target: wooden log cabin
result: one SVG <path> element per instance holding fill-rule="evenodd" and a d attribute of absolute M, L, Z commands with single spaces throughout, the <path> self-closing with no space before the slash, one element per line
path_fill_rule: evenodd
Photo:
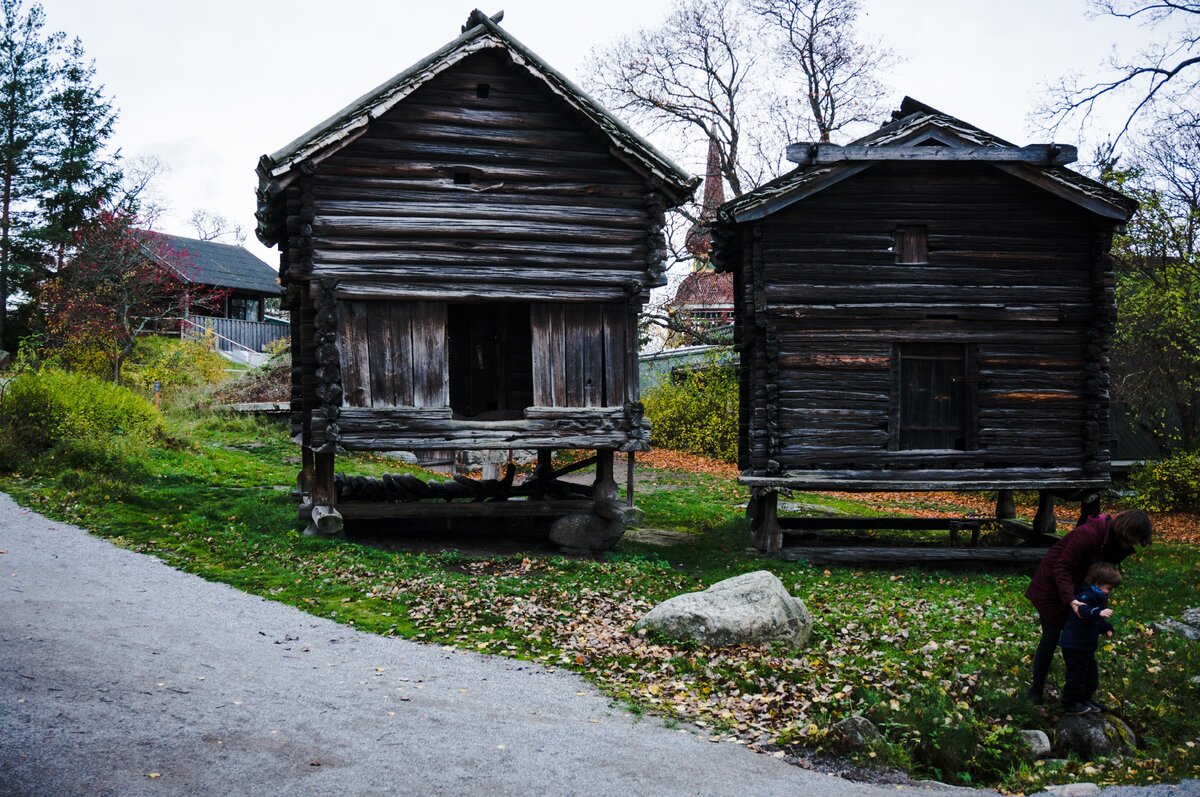
<path fill-rule="evenodd" d="M 457 39 L 367 94 L 258 164 L 258 237 L 280 249 L 280 274 L 293 320 L 291 428 L 304 453 L 299 487 L 312 532 L 335 532 L 354 518 L 534 514 L 613 509 L 613 452 L 645 450 L 647 443 L 637 381 L 637 316 L 652 288 L 665 284 L 664 211 L 687 200 L 698 183 L 500 27 L 496 19 L 475 10 Z M 503 484 L 418 485 L 389 479 L 393 491 L 363 488 L 359 502 L 333 472 L 336 451 L 537 449 L 538 483 L 521 492 L 508 474 Z M 597 477 L 589 495 L 558 503 L 505 498 L 549 498 L 555 491 L 549 464 L 554 449 L 596 449 Z M 473 498 L 468 506 L 416 498 Z"/>
<path fill-rule="evenodd" d="M 998 490 L 997 518 L 1012 517 L 1011 490 L 1040 490 L 1043 498 L 1034 529 L 1052 531 L 1054 495 L 1081 500 L 1093 511 L 1099 492 L 1110 482 L 1109 350 L 1114 318 L 1113 273 L 1108 253 L 1115 228 L 1127 221 L 1137 205 L 1125 196 L 1062 166 L 1074 159 L 1074 147 L 1052 145 L 1016 146 L 908 97 L 889 124 L 850 145 L 798 144 L 788 148 L 795 170 L 723 205 L 714 231 L 717 267 L 735 275 L 736 343 L 740 353 L 740 481 L 751 488 L 751 522 L 757 548 L 777 551 L 783 543 L 775 496 L 780 489 L 870 491 Z"/>

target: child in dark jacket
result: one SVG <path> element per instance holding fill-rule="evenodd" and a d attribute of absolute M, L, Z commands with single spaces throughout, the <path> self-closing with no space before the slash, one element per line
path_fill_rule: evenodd
<path fill-rule="evenodd" d="M 1098 670 L 1096 662 L 1096 652 L 1100 635 L 1111 637 L 1114 630 L 1107 620 L 1114 614 L 1108 606 L 1109 595 L 1121 582 L 1121 573 L 1115 566 L 1106 562 L 1097 562 L 1089 568 L 1085 580 L 1086 586 L 1072 603 L 1060 641 L 1066 672 L 1063 696 L 1063 709 L 1070 714 L 1099 712 L 1104 709 L 1092 699 L 1098 686 Z"/>

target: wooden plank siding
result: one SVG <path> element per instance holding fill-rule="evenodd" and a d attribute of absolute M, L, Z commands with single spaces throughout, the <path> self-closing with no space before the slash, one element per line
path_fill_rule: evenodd
<path fill-rule="evenodd" d="M 812 472 L 816 482 L 838 472 L 851 481 L 892 470 L 917 483 L 923 471 L 953 481 L 947 468 L 963 468 L 975 482 L 1002 482 L 1006 473 L 1028 478 L 1040 468 L 1052 483 L 1073 484 L 1097 480 L 1095 463 L 1107 457 L 1107 441 L 1097 442 L 1088 421 L 1106 412 L 1107 392 L 1087 376 L 1097 357 L 1092 332 L 1097 310 L 1095 287 L 1104 270 L 1100 242 L 1112 228 L 1084 210 L 992 167 L 965 163 L 883 163 L 739 229 L 741 253 L 735 282 L 741 316 L 742 467 L 751 476 Z M 897 349 L 904 344 L 957 344 L 969 347 L 971 372 L 964 376 L 974 413 L 969 443 L 961 449 L 907 450 L 897 448 Z M 894 251 L 897 230 L 916 227 L 927 230 L 927 263 L 899 263 L 911 255 Z"/>

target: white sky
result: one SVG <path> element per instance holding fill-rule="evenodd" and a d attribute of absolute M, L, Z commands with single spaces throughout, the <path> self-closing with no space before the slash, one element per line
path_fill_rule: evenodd
<path fill-rule="evenodd" d="M 253 235 L 257 159 L 276 150 L 357 97 L 456 37 L 472 5 L 406 0 L 209 0 L 201 3 L 172 0 L 43 0 L 49 29 L 80 37 L 120 115 L 114 140 L 126 158 L 155 155 L 172 169 L 156 186 L 167 211 L 156 226 L 164 232 L 194 235 L 186 220 L 198 208 L 241 222 L 250 234 L 245 245 L 275 268 L 278 255 L 260 245 Z M 1046 139 L 1030 132 L 1027 118 L 1041 96 L 1043 84 L 1068 71 L 1094 72 L 1115 43 L 1132 52 L 1142 32 L 1127 21 L 1085 19 L 1085 0 L 864 0 L 863 36 L 880 39 L 905 60 L 886 77 L 897 105 L 904 93 L 1020 145 Z M 598 3 L 540 0 L 497 0 L 506 13 L 502 26 L 549 63 L 580 84 L 587 52 L 626 33 L 656 24 L 667 12 L 669 0 L 608 0 Z M 666 140 L 655 138 L 658 147 L 694 173 L 704 168 Z M 1073 144 L 1074 134 L 1063 130 L 1055 139 Z M 1122 119 L 1116 109 L 1105 121 L 1116 126 Z"/>

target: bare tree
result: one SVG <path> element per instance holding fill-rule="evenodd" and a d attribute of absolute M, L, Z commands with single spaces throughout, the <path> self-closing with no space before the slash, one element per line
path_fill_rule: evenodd
<path fill-rule="evenodd" d="M 121 180 L 114 194 L 112 204 L 115 209 L 138 216 L 148 227 L 153 226 L 166 209 L 156 189 L 156 181 L 171 170 L 166 163 L 156 156 L 150 156 L 139 156 L 126 160 L 123 165 Z"/>
<path fill-rule="evenodd" d="M 198 239 L 203 241 L 232 242 L 242 246 L 248 236 L 242 225 L 232 222 L 222 215 L 201 209 L 196 209 L 189 219 L 189 223 L 197 233 Z"/>
<path fill-rule="evenodd" d="M 887 91 L 877 77 L 897 61 L 893 52 L 877 43 L 863 42 L 856 34 L 856 25 L 861 9 L 861 0 L 748 0 L 751 10 L 765 20 L 778 35 L 777 53 L 781 69 L 778 85 L 783 86 L 795 74 L 803 75 L 800 97 L 783 97 L 788 115 L 809 127 L 809 136 L 825 143 L 848 127 L 877 120 L 883 113 Z"/>
<path fill-rule="evenodd" d="M 1154 43 L 1131 57 L 1115 52 L 1105 65 L 1106 73 L 1098 80 L 1085 79 L 1081 74 L 1068 75 L 1050 86 L 1050 97 L 1039 111 L 1052 131 L 1073 118 L 1084 125 L 1101 101 L 1120 96 L 1131 96 L 1131 107 L 1120 130 L 1108 145 L 1109 156 L 1129 132 L 1140 115 L 1156 106 L 1194 109 L 1196 93 L 1200 88 L 1200 32 L 1200 3 L 1169 0 L 1091 0 L 1091 15 L 1108 16 L 1134 21 L 1154 30 L 1158 37 Z"/>
<path fill-rule="evenodd" d="M 763 174 L 747 169 L 742 157 L 745 118 L 750 106 L 756 105 L 762 82 L 755 77 L 762 49 L 755 46 L 755 31 L 749 23 L 739 0 L 678 0 L 666 20 L 659 27 L 643 30 L 593 51 L 587 69 L 587 87 L 611 108 L 654 130 L 665 129 L 683 136 L 690 144 L 718 141 L 722 174 L 736 195 L 760 182 Z"/>

